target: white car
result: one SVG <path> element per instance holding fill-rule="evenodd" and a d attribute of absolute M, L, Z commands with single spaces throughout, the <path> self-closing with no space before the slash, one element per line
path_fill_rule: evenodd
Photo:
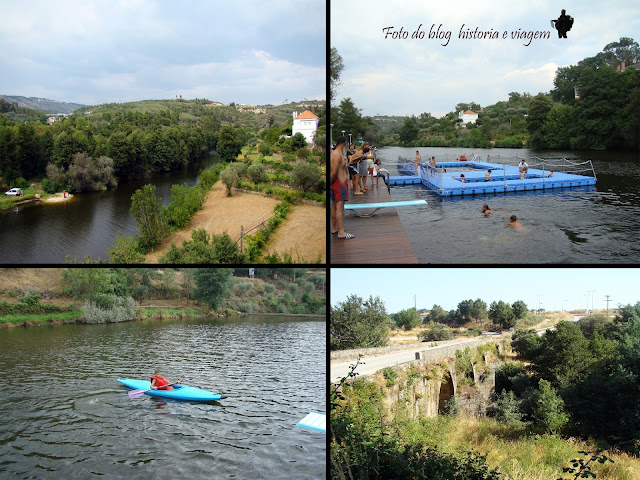
<path fill-rule="evenodd" d="M 6 192 L 5 191 L 5 195 L 8 196 L 19 196 L 23 195 L 23 193 L 22 189 L 18 188 L 13 188 Z"/>

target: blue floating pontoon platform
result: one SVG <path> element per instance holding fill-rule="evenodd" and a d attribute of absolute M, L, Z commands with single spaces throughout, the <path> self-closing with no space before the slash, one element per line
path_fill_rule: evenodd
<path fill-rule="evenodd" d="M 326 415 L 322 414 L 314 413 L 310 413 L 306 416 L 296 424 L 297 426 L 321 432 L 326 433 Z"/>
<path fill-rule="evenodd" d="M 435 168 L 427 168 L 424 163 L 418 170 L 418 176 L 415 175 L 415 164 L 398 164 L 398 170 L 406 175 L 390 177 L 390 185 L 395 186 L 399 185 L 422 184 L 441 196 L 455 196 L 494 193 L 516 192 L 584 186 L 592 186 L 596 184 L 596 177 L 570 173 L 554 172 L 549 177 L 549 170 L 529 168 L 525 178 L 521 178 L 518 167 L 509 165 L 478 161 L 465 161 L 463 162 L 438 162 Z M 485 180 L 487 170 L 491 170 L 489 182 Z M 466 181 L 462 181 L 461 174 L 463 173 Z"/>

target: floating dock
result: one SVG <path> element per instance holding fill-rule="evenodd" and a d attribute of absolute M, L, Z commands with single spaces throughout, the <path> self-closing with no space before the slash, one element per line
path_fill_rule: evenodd
<path fill-rule="evenodd" d="M 397 185 L 422 184 L 441 196 L 456 196 L 492 193 L 519 192 L 595 185 L 597 180 L 591 162 L 564 164 L 581 172 L 593 172 L 593 176 L 580 174 L 553 171 L 545 168 L 544 163 L 540 169 L 530 167 L 523 179 L 517 166 L 482 161 L 477 155 L 471 161 L 437 162 L 434 169 L 423 162 L 415 176 L 415 163 L 402 163 L 397 165 L 398 169 L 403 175 L 390 177 L 390 185 Z M 489 180 L 484 179 L 489 169 L 491 171 Z M 575 168 L 588 164 L 588 168 Z"/>

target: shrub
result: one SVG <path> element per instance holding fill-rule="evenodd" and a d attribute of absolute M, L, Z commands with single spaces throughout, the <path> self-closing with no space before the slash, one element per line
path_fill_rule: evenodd
<path fill-rule="evenodd" d="M 397 380 L 397 374 L 395 370 L 391 367 L 386 367 L 382 369 L 382 374 L 386 381 L 386 385 L 387 387 L 391 387 L 395 385 Z"/>
<path fill-rule="evenodd" d="M 122 322 L 132 320 L 135 316 L 137 307 L 137 303 L 130 297 L 116 297 L 112 308 L 102 308 L 95 303 L 87 300 L 82 308 L 83 318 L 86 323 L 98 324 L 99 323 L 111 323 Z"/>
<path fill-rule="evenodd" d="M 247 302 L 241 302 L 237 304 L 238 311 L 245 313 L 257 313 L 259 310 L 258 306 L 255 302 L 249 301 L 245 301 Z"/>
<path fill-rule="evenodd" d="M 202 172 L 200 175 L 198 182 L 202 189 L 207 190 L 217 182 L 220 174 L 213 169 L 209 169 Z"/>
<path fill-rule="evenodd" d="M 293 283 L 290 283 L 287 288 L 292 295 L 295 295 L 298 291 L 299 288 L 297 284 Z"/>
<path fill-rule="evenodd" d="M 47 193 L 52 194 L 57 192 L 59 188 L 58 184 L 54 181 L 47 178 L 42 179 L 42 186 L 43 190 Z"/>
<path fill-rule="evenodd" d="M 110 262 L 116 264 L 121 264 L 144 263 L 144 256 L 139 253 L 137 244 L 133 238 L 123 236 L 118 230 L 116 237 L 114 246 L 105 251 L 111 256 Z"/>
<path fill-rule="evenodd" d="M 180 263 L 197 264 L 226 264 L 235 263 L 239 264 L 246 263 L 246 259 L 244 255 L 240 253 L 238 245 L 232 240 L 226 232 L 219 235 L 210 235 L 203 228 L 192 232 L 192 240 L 188 241 L 184 241 L 181 247 L 172 244 L 168 252 L 160 258 L 160 262 L 174 264 Z"/>
<path fill-rule="evenodd" d="M 301 190 L 306 191 L 317 186 L 319 181 L 322 176 L 322 171 L 318 165 L 304 162 L 295 166 L 291 175 L 291 180 L 294 186 L 298 186 Z"/>
<path fill-rule="evenodd" d="M 273 146 L 266 142 L 261 142 L 258 148 L 258 149 L 260 153 L 266 156 L 268 155 L 272 155 L 273 151 Z"/>
<path fill-rule="evenodd" d="M 237 172 L 233 169 L 228 168 L 220 174 L 220 178 L 223 183 L 226 187 L 227 191 L 227 196 L 232 196 L 232 189 L 238 182 L 239 178 Z"/>
<path fill-rule="evenodd" d="M 502 392 L 498 397 L 495 406 L 495 417 L 498 422 L 514 426 L 518 426 L 522 424 L 522 414 L 520 410 L 520 404 L 513 391 L 502 390 Z"/>
<path fill-rule="evenodd" d="M 296 161 L 296 155 L 294 154 L 288 153 L 283 155 L 283 161 L 287 162 L 292 163 Z"/>
<path fill-rule="evenodd" d="M 241 178 L 245 176 L 247 171 L 248 166 L 247 163 L 243 162 L 244 161 L 239 161 L 231 164 L 228 168 L 234 170 L 237 174 L 239 178 Z"/>
<path fill-rule="evenodd" d="M 433 341 L 450 340 L 454 337 L 452 329 L 445 325 L 439 323 L 429 322 L 427 329 L 420 334 L 420 338 L 422 342 Z"/>
<path fill-rule="evenodd" d="M 280 303 L 279 302 L 276 308 L 276 313 L 284 314 L 288 313 L 287 308 L 284 304 Z"/>
<path fill-rule="evenodd" d="M 243 282 L 235 285 L 235 288 L 234 288 L 236 295 L 241 296 L 245 295 L 250 291 L 253 289 L 253 284 L 250 282 Z"/>
<path fill-rule="evenodd" d="M 294 150 L 298 150 L 306 147 L 307 143 L 307 141 L 304 135 L 300 132 L 297 133 L 291 137 L 291 146 Z"/>
<path fill-rule="evenodd" d="M 169 205 L 163 209 L 163 213 L 169 225 L 175 228 L 179 228 L 187 225 L 194 213 L 200 209 L 202 205 L 202 198 L 199 187 L 190 187 L 176 184 L 171 187 L 171 196 Z"/>
<path fill-rule="evenodd" d="M 276 288 L 274 285 L 270 284 L 265 284 L 264 289 L 265 293 L 270 294 L 274 293 L 276 289 Z"/>
<path fill-rule="evenodd" d="M 247 172 L 247 176 L 249 180 L 256 184 L 267 181 L 266 169 L 264 165 L 260 164 L 255 164 L 248 167 Z"/>
<path fill-rule="evenodd" d="M 259 140 L 257 137 L 252 137 L 247 140 L 247 145 L 250 146 L 254 146 L 258 144 Z"/>

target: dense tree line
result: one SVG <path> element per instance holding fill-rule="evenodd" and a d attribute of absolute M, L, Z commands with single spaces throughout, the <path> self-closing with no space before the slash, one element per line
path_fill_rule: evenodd
<path fill-rule="evenodd" d="M 514 349 L 525 363 L 508 364 L 501 368 L 496 377 L 496 391 L 503 391 L 501 408 L 509 412 L 508 417 L 536 423 L 534 408 L 536 404 L 535 391 L 542 391 L 542 384 L 547 389 L 548 403 L 554 406 L 547 408 L 546 421 L 555 427 L 547 427 L 545 431 L 559 431 L 569 435 L 590 436 L 605 440 L 612 444 L 632 446 L 630 442 L 640 440 L 640 406 L 636 400 L 640 389 L 638 379 L 640 375 L 640 303 L 622 307 L 612 323 L 602 316 L 585 317 L 577 324 L 569 322 L 560 322 L 553 331 L 548 331 L 541 337 L 532 331 L 522 331 L 514 335 L 512 343 Z"/>

